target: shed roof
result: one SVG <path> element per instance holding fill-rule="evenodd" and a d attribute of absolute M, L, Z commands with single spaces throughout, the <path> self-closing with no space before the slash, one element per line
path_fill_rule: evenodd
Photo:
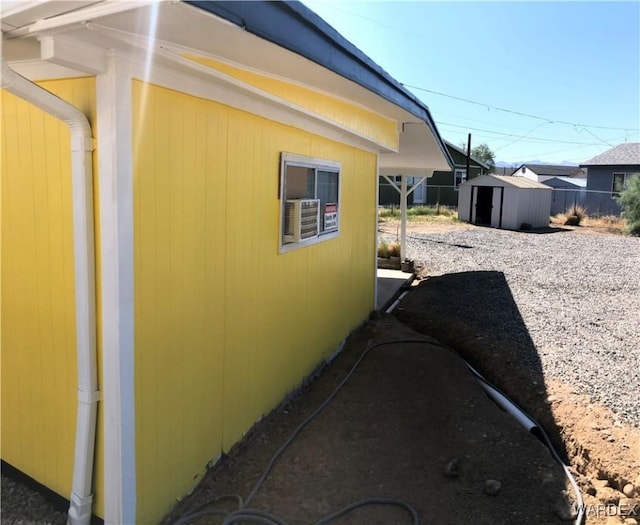
<path fill-rule="evenodd" d="M 550 187 L 543 184 L 524 177 L 516 176 L 485 175 L 468 180 L 461 185 L 463 186 L 486 186 L 509 187 L 524 189 L 540 189 L 552 191 Z"/>
<path fill-rule="evenodd" d="M 625 144 L 620 144 L 589 160 L 581 164 L 581 166 L 614 165 L 640 165 L 640 143 L 623 143 Z"/>

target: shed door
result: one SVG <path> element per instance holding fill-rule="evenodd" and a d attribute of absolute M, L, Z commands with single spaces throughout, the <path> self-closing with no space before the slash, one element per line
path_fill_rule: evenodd
<path fill-rule="evenodd" d="M 487 225 L 491 225 L 492 213 L 493 203 L 492 205 L 493 197 L 493 187 L 477 186 L 476 205 L 476 224 Z"/>

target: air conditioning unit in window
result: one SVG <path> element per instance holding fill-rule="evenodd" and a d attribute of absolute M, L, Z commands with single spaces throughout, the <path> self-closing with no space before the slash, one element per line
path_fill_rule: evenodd
<path fill-rule="evenodd" d="M 317 199 L 297 199 L 295 200 L 286 200 L 285 204 L 284 223 L 284 242 L 299 242 L 303 240 L 319 236 L 320 201 Z"/>

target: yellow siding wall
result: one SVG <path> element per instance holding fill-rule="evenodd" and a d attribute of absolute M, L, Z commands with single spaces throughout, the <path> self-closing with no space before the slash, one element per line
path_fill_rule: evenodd
<path fill-rule="evenodd" d="M 397 150 L 399 143 L 398 127 L 396 121 L 356 105 L 307 88 L 253 72 L 238 68 L 222 62 L 190 54 L 185 54 L 186 58 L 198 63 L 215 69 L 267 92 L 294 103 L 337 123 L 342 125 L 389 148 Z"/>
<path fill-rule="evenodd" d="M 134 81 L 134 150 L 135 350 L 138 522 L 156 522 L 203 474 L 206 463 L 237 442 L 261 415 L 267 413 L 354 329 L 374 307 L 374 280 L 376 155 L 349 147 L 223 105 Z M 342 162 L 341 229 L 338 238 L 280 255 L 278 251 L 279 202 L 278 198 L 279 154 L 284 151 Z"/>
<path fill-rule="evenodd" d="M 77 373 L 76 360 L 70 135 L 66 125 L 13 95 L 2 90 L 2 121 L 1 274 L 2 284 L 1 299 L 2 459 L 66 498 L 71 494 L 75 433 Z M 42 86 L 81 109 L 95 126 L 95 80 L 90 78 L 41 82 Z M 97 491 L 96 512 L 102 515 L 102 433 L 100 428 L 96 479 Z"/>

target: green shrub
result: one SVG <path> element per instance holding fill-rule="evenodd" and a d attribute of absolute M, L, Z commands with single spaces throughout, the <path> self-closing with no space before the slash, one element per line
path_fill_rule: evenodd
<path fill-rule="evenodd" d="M 386 241 L 382 241 L 378 244 L 377 255 L 378 257 L 383 258 L 388 258 L 390 257 L 389 252 L 389 245 Z"/>
<path fill-rule="evenodd" d="M 617 199 L 622 208 L 622 216 L 626 221 L 626 231 L 631 235 L 636 236 L 640 236 L 640 173 L 635 173 L 629 180 L 626 188 L 622 191 Z"/>
<path fill-rule="evenodd" d="M 418 205 L 412 207 L 407 210 L 407 215 L 410 216 L 436 215 L 436 209 L 423 205 Z"/>
<path fill-rule="evenodd" d="M 400 217 L 400 210 L 397 208 L 392 208 L 383 208 L 379 209 L 378 214 L 379 218 L 396 218 Z"/>

